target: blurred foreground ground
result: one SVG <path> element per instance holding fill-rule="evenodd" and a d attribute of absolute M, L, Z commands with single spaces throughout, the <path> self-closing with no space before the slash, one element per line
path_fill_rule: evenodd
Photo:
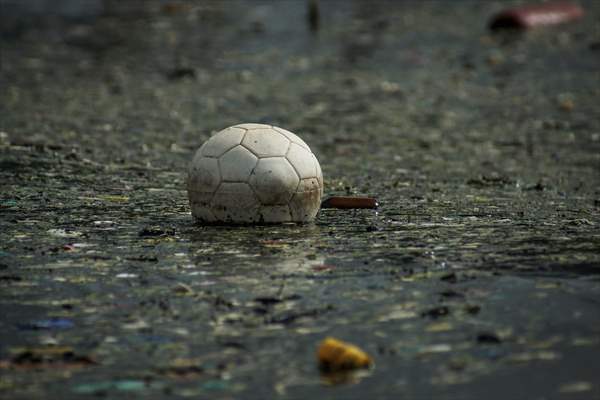
<path fill-rule="evenodd" d="M 600 1 L 584 1 L 585 19 L 570 24 L 528 32 L 492 34 L 485 29 L 489 18 L 507 2 L 321 2 L 319 29 L 310 31 L 304 1 L 258 2 L 62 1 L 49 16 L 45 1 L 1 1 L 0 33 L 0 397 L 8 399 L 68 399 L 88 396 L 162 398 L 503 399 L 599 399 L 600 387 Z M 195 149 L 215 131 L 240 122 L 268 122 L 296 132 L 307 141 L 322 163 L 326 194 L 376 195 L 380 210 L 322 210 L 315 224 L 265 227 L 205 227 L 193 225 L 184 189 L 185 169 Z M 375 359 L 376 369 L 356 376 L 320 376 L 315 360 L 316 344 L 329 334 L 362 346 Z"/>

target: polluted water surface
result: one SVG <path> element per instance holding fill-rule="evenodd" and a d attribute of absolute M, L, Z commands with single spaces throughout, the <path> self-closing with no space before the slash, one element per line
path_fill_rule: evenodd
<path fill-rule="evenodd" d="M 495 2 L 286 1 L 282 2 L 87 1 L 0 0 L 0 387 L 0 398 L 24 399 L 108 397 L 247 399 L 345 398 L 588 399 L 599 398 L 600 198 L 600 131 L 598 65 L 600 2 L 579 0 L 583 15 L 564 23 L 525 29 L 489 29 L 493 17 L 514 5 Z M 312 223 L 265 226 L 205 226 L 193 221 L 186 191 L 186 171 L 195 151 L 220 129 L 246 121 L 283 127 L 304 139 L 322 167 L 324 198 L 376 198 L 378 208 L 321 208 Z M 314 353 L 328 336 L 360 347 L 377 366 L 325 378 Z"/>

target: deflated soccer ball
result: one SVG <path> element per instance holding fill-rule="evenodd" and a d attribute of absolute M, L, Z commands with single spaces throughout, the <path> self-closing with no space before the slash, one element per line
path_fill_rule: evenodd
<path fill-rule="evenodd" d="M 217 133 L 204 143 L 196 153 L 189 168 L 187 187 L 192 214 L 201 223 L 230 223 L 237 224 L 299 222 L 308 222 L 314 219 L 319 209 L 323 190 L 323 179 L 319 163 L 307 144 L 295 134 L 279 127 L 260 124 L 249 123 L 229 127 Z"/>

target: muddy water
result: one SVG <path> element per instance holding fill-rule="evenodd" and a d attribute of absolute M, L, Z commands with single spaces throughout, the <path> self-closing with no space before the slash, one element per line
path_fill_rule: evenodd
<path fill-rule="evenodd" d="M 310 30 L 304 2 L 106 3 L 86 16 L 67 5 L 53 16 L 23 7 L 10 12 L 3 1 L 0 77 L 0 344 L 0 391 L 6 398 L 75 398 L 96 394 L 110 397 L 285 398 L 594 398 L 600 395 L 598 383 L 600 271 L 600 128 L 598 54 L 600 9 L 595 1 L 585 2 L 586 18 L 573 24 L 530 32 L 489 34 L 485 23 L 503 4 L 488 2 L 321 2 L 318 29 Z M 272 123 L 298 133 L 321 160 L 327 195 L 370 195 L 381 201 L 379 210 L 322 210 L 314 224 L 261 227 L 201 227 L 192 223 L 184 187 L 184 172 L 194 150 L 215 131 L 238 122 Z M 316 344 L 329 334 L 358 344 L 375 358 L 375 370 L 342 377 L 320 376 L 315 359 Z"/>

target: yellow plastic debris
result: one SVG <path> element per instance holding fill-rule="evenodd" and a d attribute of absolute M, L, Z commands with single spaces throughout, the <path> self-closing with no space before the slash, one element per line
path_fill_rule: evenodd
<path fill-rule="evenodd" d="M 317 354 L 318 359 L 321 370 L 330 372 L 372 367 L 373 359 L 362 350 L 356 346 L 331 337 L 326 337 L 319 346 Z"/>

